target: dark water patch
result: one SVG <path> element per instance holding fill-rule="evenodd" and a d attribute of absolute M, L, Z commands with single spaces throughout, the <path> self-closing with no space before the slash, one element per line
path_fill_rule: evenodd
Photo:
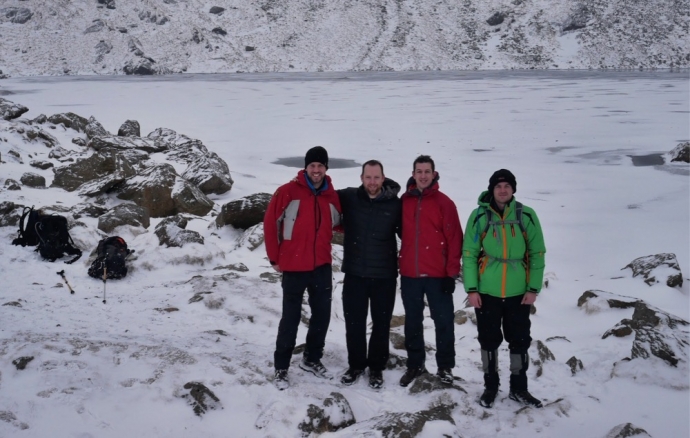
<path fill-rule="evenodd" d="M 552 153 L 556 153 L 560 152 L 564 150 L 572 149 L 576 149 L 578 147 L 574 146 L 555 146 L 553 147 L 547 147 L 546 150 Z"/>
<path fill-rule="evenodd" d="M 690 113 L 690 111 L 684 110 L 672 110 L 674 111 L 670 111 L 668 112 L 675 113 Z"/>
<path fill-rule="evenodd" d="M 493 150 L 491 149 L 472 149 L 473 151 L 478 152 L 488 152 Z"/>
<path fill-rule="evenodd" d="M 638 167 L 655 166 L 664 164 L 664 160 L 662 154 L 658 154 L 636 155 L 628 155 L 632 160 L 633 166 Z"/>
<path fill-rule="evenodd" d="M 339 169 L 359 167 L 362 165 L 351 159 L 329 158 L 329 169 Z M 277 164 L 287 166 L 287 167 L 304 168 L 304 159 L 303 155 L 298 157 L 288 157 L 280 158 L 272 162 L 272 164 Z"/>

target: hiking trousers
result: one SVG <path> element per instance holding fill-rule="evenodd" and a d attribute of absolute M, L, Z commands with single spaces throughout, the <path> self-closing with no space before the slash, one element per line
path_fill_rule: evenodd
<path fill-rule="evenodd" d="M 389 357 L 389 342 L 390 324 L 394 306 L 397 281 L 396 278 L 368 278 L 345 274 L 342 296 L 345 322 L 346 326 L 346 342 L 348 353 L 348 364 L 350 369 L 363 370 L 368 367 L 372 370 L 381 371 L 385 368 Z M 372 328 L 367 352 L 366 328 L 368 312 L 371 305 L 371 312 Z"/>
<path fill-rule="evenodd" d="M 282 316 L 279 324 L 274 357 L 275 369 L 288 369 L 295 345 L 298 329 L 300 323 L 304 290 L 308 292 L 308 301 L 311 312 L 306 340 L 305 359 L 310 362 L 316 362 L 322 359 L 325 340 L 330 321 L 332 292 L 332 273 L 331 264 L 326 264 L 318 267 L 312 271 L 298 272 L 283 272 L 282 277 L 283 300 L 282 305 Z"/>
<path fill-rule="evenodd" d="M 436 278 L 428 277 L 416 278 L 401 276 L 401 293 L 405 311 L 405 346 L 408 354 L 407 367 L 412 368 L 424 366 L 426 354 L 423 331 L 424 309 L 424 296 L 426 295 L 431 317 L 435 326 L 436 352 L 436 360 L 438 368 L 455 368 L 455 358 L 454 311 L 453 294 L 443 292 L 443 286 L 444 278 Z"/>
<path fill-rule="evenodd" d="M 530 306 L 521 304 L 524 295 L 502 298 L 481 293 L 482 308 L 475 308 L 478 332 L 478 339 L 482 349 L 489 351 L 497 350 L 504 338 L 508 343 L 511 354 L 526 354 L 531 344 L 530 330 L 531 326 L 530 317 Z"/>

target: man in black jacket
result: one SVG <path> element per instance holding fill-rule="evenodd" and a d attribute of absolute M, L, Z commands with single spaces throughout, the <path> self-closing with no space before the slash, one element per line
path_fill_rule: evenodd
<path fill-rule="evenodd" d="M 342 270 L 345 274 L 343 292 L 343 304 L 346 327 L 346 340 L 348 352 L 348 369 L 341 378 L 341 384 L 352 385 L 369 367 L 369 386 L 378 390 L 383 384 L 382 372 L 388 360 L 390 323 L 394 306 L 398 274 L 396 233 L 400 233 L 401 203 L 397 195 L 400 189 L 399 184 L 385 177 L 382 163 L 371 159 L 362 166 L 361 187 L 338 190 L 343 215 L 344 237 L 344 257 Z M 366 325 L 369 306 L 371 306 L 372 329 L 367 352 Z"/>

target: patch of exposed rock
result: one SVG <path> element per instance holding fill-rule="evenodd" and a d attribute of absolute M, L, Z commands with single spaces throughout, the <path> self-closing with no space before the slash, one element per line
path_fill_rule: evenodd
<path fill-rule="evenodd" d="M 204 244 L 204 238 L 198 232 L 190 230 L 186 230 L 187 223 L 187 219 L 180 214 L 162 220 L 156 227 L 155 233 L 159 240 L 159 245 L 165 245 L 168 247 L 182 247 L 186 244 L 191 243 L 197 243 Z"/>
<path fill-rule="evenodd" d="M 622 269 L 631 269 L 634 277 L 642 276 L 644 282 L 650 286 L 657 283 L 664 282 L 670 287 L 681 287 L 683 283 L 683 279 L 681 270 L 675 255 L 671 253 L 662 253 L 638 258 L 634 260 Z"/>
<path fill-rule="evenodd" d="M 118 136 L 127 137 L 141 137 L 140 126 L 137 120 L 126 120 L 120 127 L 118 131 Z"/>
<path fill-rule="evenodd" d="M 10 101 L 0 97 L 0 117 L 5 120 L 10 120 L 18 118 L 29 110 L 28 108 L 24 106 Z"/>
<path fill-rule="evenodd" d="M 188 404 L 190 405 L 197 416 L 201 416 L 209 410 L 218 410 L 223 408 L 219 398 L 208 388 L 203 384 L 199 382 L 188 382 L 183 387 L 184 391 L 177 391 L 176 395 L 187 400 Z"/>
<path fill-rule="evenodd" d="M 621 424 L 611 429 L 605 438 L 628 438 L 632 437 L 643 438 L 651 438 L 651 436 L 643 429 L 631 423 L 624 423 L 626 424 Z"/>
<path fill-rule="evenodd" d="M 681 162 L 690 163 L 690 142 L 685 142 L 677 145 L 673 150 L 669 152 L 671 162 Z"/>
<path fill-rule="evenodd" d="M 61 124 L 65 127 L 73 129 L 79 132 L 85 132 L 86 127 L 89 123 L 89 120 L 83 117 L 71 112 L 66 113 L 61 113 L 52 115 L 47 119 L 47 121 L 56 125 Z"/>
<path fill-rule="evenodd" d="M 123 225 L 129 225 L 135 227 L 139 227 L 148 228 L 150 224 L 150 218 L 147 209 L 131 203 L 125 203 L 117 206 L 112 209 L 98 218 L 98 229 L 109 234 L 117 227 Z"/>
<path fill-rule="evenodd" d="M 230 225 L 238 229 L 247 229 L 258 224 L 263 222 L 263 218 L 269 203 L 272 196 L 267 193 L 257 193 L 228 203 L 222 206 L 220 214 L 216 218 L 216 224 L 219 228 L 225 225 Z"/>
<path fill-rule="evenodd" d="M 41 188 L 46 188 L 46 181 L 44 177 L 35 173 L 26 172 L 20 177 L 20 182 L 24 185 L 28 187 Z"/>
<path fill-rule="evenodd" d="M 355 418 L 349 403 L 345 397 L 341 394 L 336 392 L 332 392 L 329 397 L 324 399 L 322 407 L 310 404 L 308 408 L 306 418 L 297 426 L 304 436 L 319 435 L 323 433 L 336 431 L 347 427 L 355 423 Z"/>
<path fill-rule="evenodd" d="M 111 150 L 104 150 L 65 166 L 54 168 L 55 177 L 50 187 L 59 187 L 69 191 L 73 191 L 88 183 L 83 189 L 81 194 L 91 196 L 107 191 L 136 174 L 134 167 L 119 154 Z"/>

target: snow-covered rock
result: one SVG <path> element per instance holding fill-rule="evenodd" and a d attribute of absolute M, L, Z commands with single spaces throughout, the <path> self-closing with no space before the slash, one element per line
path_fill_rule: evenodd
<path fill-rule="evenodd" d="M 634 260 L 622 269 L 631 269 L 633 273 L 633 277 L 641 276 L 647 284 L 651 286 L 657 283 L 663 282 L 670 287 L 681 287 L 683 283 L 683 279 L 681 270 L 675 255 L 671 253 L 662 253 L 638 258 Z"/>
<path fill-rule="evenodd" d="M 219 227 L 229 225 L 239 229 L 247 229 L 257 224 L 262 222 L 268 205 L 272 196 L 267 193 L 257 193 L 228 203 L 222 206 L 221 211 L 216 218 L 216 225 Z"/>
<path fill-rule="evenodd" d="M 22 105 L 14 103 L 1 97 L 0 98 L 0 117 L 5 120 L 11 120 L 19 117 L 28 111 L 28 108 Z"/>
<path fill-rule="evenodd" d="M 149 213 L 147 209 L 131 203 L 124 203 L 115 207 L 98 218 L 98 229 L 106 233 L 111 233 L 117 226 L 126 225 L 137 227 L 148 228 L 150 224 L 150 220 Z"/>

